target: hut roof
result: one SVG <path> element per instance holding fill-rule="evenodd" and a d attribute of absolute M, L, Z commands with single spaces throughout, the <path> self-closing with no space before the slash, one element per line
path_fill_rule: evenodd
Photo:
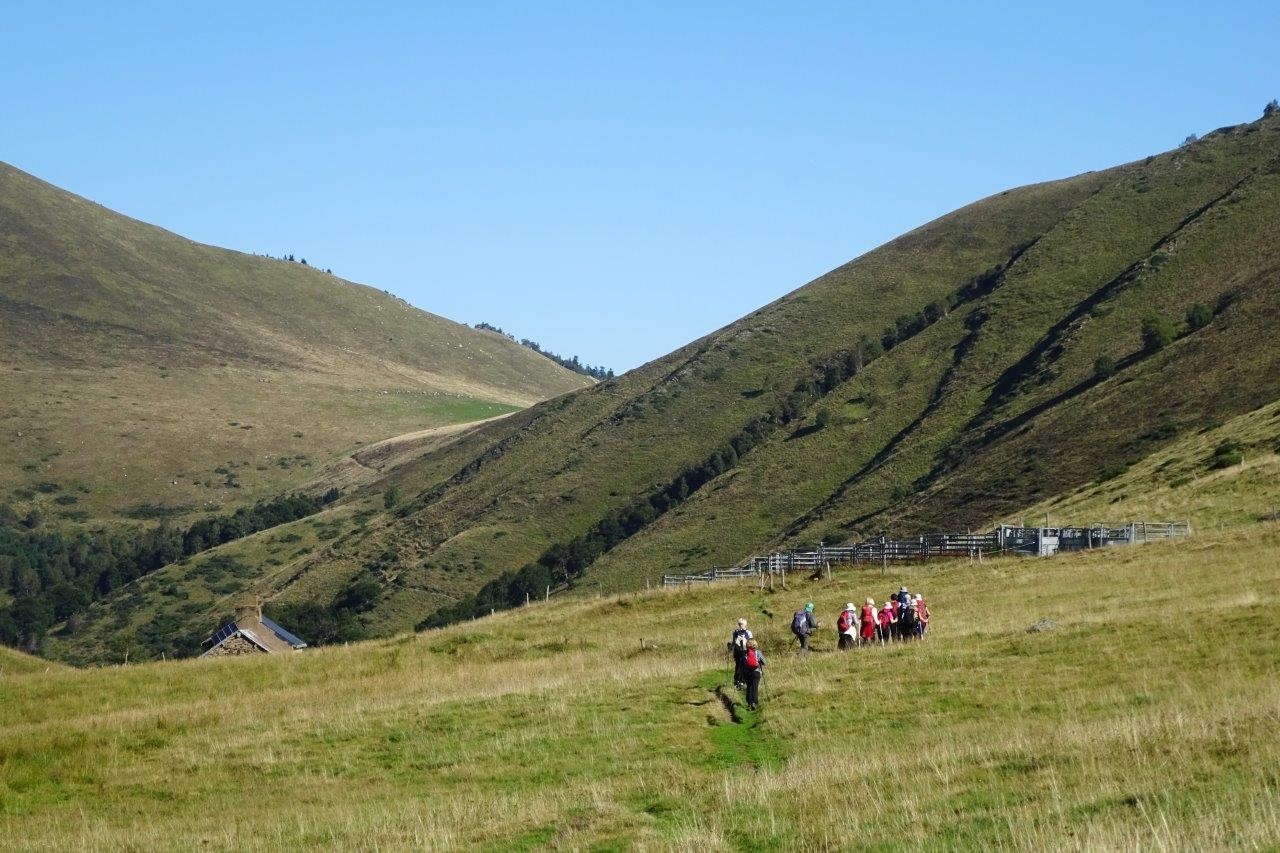
<path fill-rule="evenodd" d="M 235 620 L 222 626 L 205 642 L 211 646 L 204 654 L 209 654 L 235 636 L 242 636 L 265 653 L 276 653 L 287 652 L 305 648 L 308 644 L 267 617 L 262 616 L 260 608 L 255 607 L 251 609 L 242 609 Z"/>

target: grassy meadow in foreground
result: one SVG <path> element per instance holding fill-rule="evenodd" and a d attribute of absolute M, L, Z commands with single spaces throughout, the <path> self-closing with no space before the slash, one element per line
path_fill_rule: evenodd
<path fill-rule="evenodd" d="M 370 849 L 411 846 L 521 849 L 550 844 L 566 847 L 749 848 L 928 846 L 934 848 L 1258 847 L 1280 843 L 1279 524 L 1263 524 L 1177 543 L 1030 560 L 839 572 L 835 579 L 768 593 L 743 585 L 552 602 L 435 632 L 281 658 L 177 662 L 121 668 L 0 675 L 0 849 L 292 848 L 336 843 Z M 902 581 L 927 594 L 936 620 L 925 642 L 837 654 L 827 626 L 807 661 L 787 644 L 789 613 L 810 597 L 828 627 L 843 601 L 884 596 Z M 762 711 L 756 716 L 719 700 L 730 675 L 721 650 L 735 616 L 749 617 L 769 658 Z M 1036 619 L 1054 620 L 1054 630 L 1027 633 Z"/>

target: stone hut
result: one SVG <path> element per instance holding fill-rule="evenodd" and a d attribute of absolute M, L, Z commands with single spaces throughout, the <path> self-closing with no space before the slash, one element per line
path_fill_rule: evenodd
<path fill-rule="evenodd" d="M 247 603 L 236 608 L 234 621 L 226 623 L 205 641 L 209 648 L 200 657 L 217 657 L 256 654 L 273 654 L 290 652 L 306 648 L 305 642 L 262 614 L 260 601 L 256 599 L 251 603 Z"/>

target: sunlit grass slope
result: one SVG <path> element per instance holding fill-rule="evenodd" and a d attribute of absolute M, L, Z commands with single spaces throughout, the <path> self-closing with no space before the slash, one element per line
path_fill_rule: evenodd
<path fill-rule="evenodd" d="M 784 410 L 798 386 L 815 387 L 852 350 L 904 321 L 915 330 L 849 377 L 808 397 L 783 425 L 718 469 L 713 478 L 601 556 L 575 582 L 580 591 L 637 589 L 663 573 L 726 565 L 775 548 L 980 526 L 1082 486 L 1280 397 L 1280 349 L 1270 344 L 1280 329 L 1280 116 L 1216 131 L 1194 144 L 1108 170 L 997 194 L 922 226 L 684 348 L 619 378 L 493 424 L 393 475 L 413 500 L 398 516 L 372 521 L 370 534 L 331 550 L 271 593 L 290 600 L 324 600 L 322 592 L 375 570 L 386 594 L 365 618 L 372 631 L 400 631 L 575 538 L 711 460 L 757 418 Z M 1180 333 L 1161 349 L 1147 349 L 1139 329 L 1152 312 L 1163 315 Z M 1183 318 L 1197 304 L 1210 316 L 1194 329 Z M 1177 518 L 1196 514 L 1169 505 Z"/>
<path fill-rule="evenodd" d="M 1028 519 L 1040 519 L 1047 514 L 1051 520 L 1156 519 L 1193 518 L 1198 526 L 1207 530 L 1229 528 L 1262 520 L 1280 520 L 1280 403 L 1273 403 L 1229 420 L 1220 425 L 1191 433 L 1108 479 L 1087 484 L 1078 489 L 1033 506 L 1023 513 Z"/>
<path fill-rule="evenodd" d="M 836 579 L 770 594 L 745 585 L 555 601 L 434 632 L 280 658 L 184 662 L 6 677 L 0 688 L 0 847 L 7 849 L 289 849 L 306 846 L 526 849 L 545 845 L 711 849 L 895 847 L 1056 849 L 1268 847 L 1280 841 L 1280 525 L 1268 523 L 1175 543 L 1054 558 L 837 573 Z M 844 600 L 884 596 L 902 581 L 928 595 L 935 619 L 927 642 L 836 654 L 827 628 L 807 661 L 786 643 L 789 613 L 810 598 L 828 625 Z M 729 678 L 721 650 L 734 617 L 749 617 L 770 659 L 761 714 L 726 708 L 717 695 Z M 1027 626 L 1045 618 L 1057 628 L 1028 634 Z"/>
<path fill-rule="evenodd" d="M 196 514 L 217 505 L 243 504 L 308 480 L 321 463 L 364 444 L 421 428 L 488 418 L 591 383 L 510 340 L 424 312 L 383 291 L 349 282 L 309 266 L 201 245 L 95 205 L 0 162 L 0 465 L 0 498 L 22 510 L 41 509 L 50 523 L 120 514 Z"/>
<path fill-rule="evenodd" d="M 26 654 L 4 646 L 0 646 L 0 682 L 9 676 L 22 675 L 34 672 L 46 672 L 65 668 L 60 664 Z"/>

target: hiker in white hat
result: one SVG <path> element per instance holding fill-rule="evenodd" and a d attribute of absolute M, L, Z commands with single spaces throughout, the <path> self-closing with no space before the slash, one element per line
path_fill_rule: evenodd
<path fill-rule="evenodd" d="M 860 620 L 860 636 L 862 644 L 869 644 L 873 640 L 877 623 L 877 614 L 874 599 L 869 596 L 861 609 Z"/>
<path fill-rule="evenodd" d="M 739 618 L 735 629 L 732 633 L 729 643 L 729 649 L 735 661 L 734 685 L 740 689 L 744 689 L 748 686 L 747 669 L 745 665 L 745 658 L 749 641 L 753 639 L 753 635 L 747 626 L 747 619 Z"/>
<path fill-rule="evenodd" d="M 892 634 L 894 622 L 896 618 L 892 600 L 885 602 L 883 608 L 879 611 L 878 618 L 878 637 L 882 645 L 892 640 Z"/>
<path fill-rule="evenodd" d="M 852 647 L 856 641 L 856 613 L 854 603 L 848 602 L 837 620 L 837 645 L 839 650 L 846 650 Z"/>

